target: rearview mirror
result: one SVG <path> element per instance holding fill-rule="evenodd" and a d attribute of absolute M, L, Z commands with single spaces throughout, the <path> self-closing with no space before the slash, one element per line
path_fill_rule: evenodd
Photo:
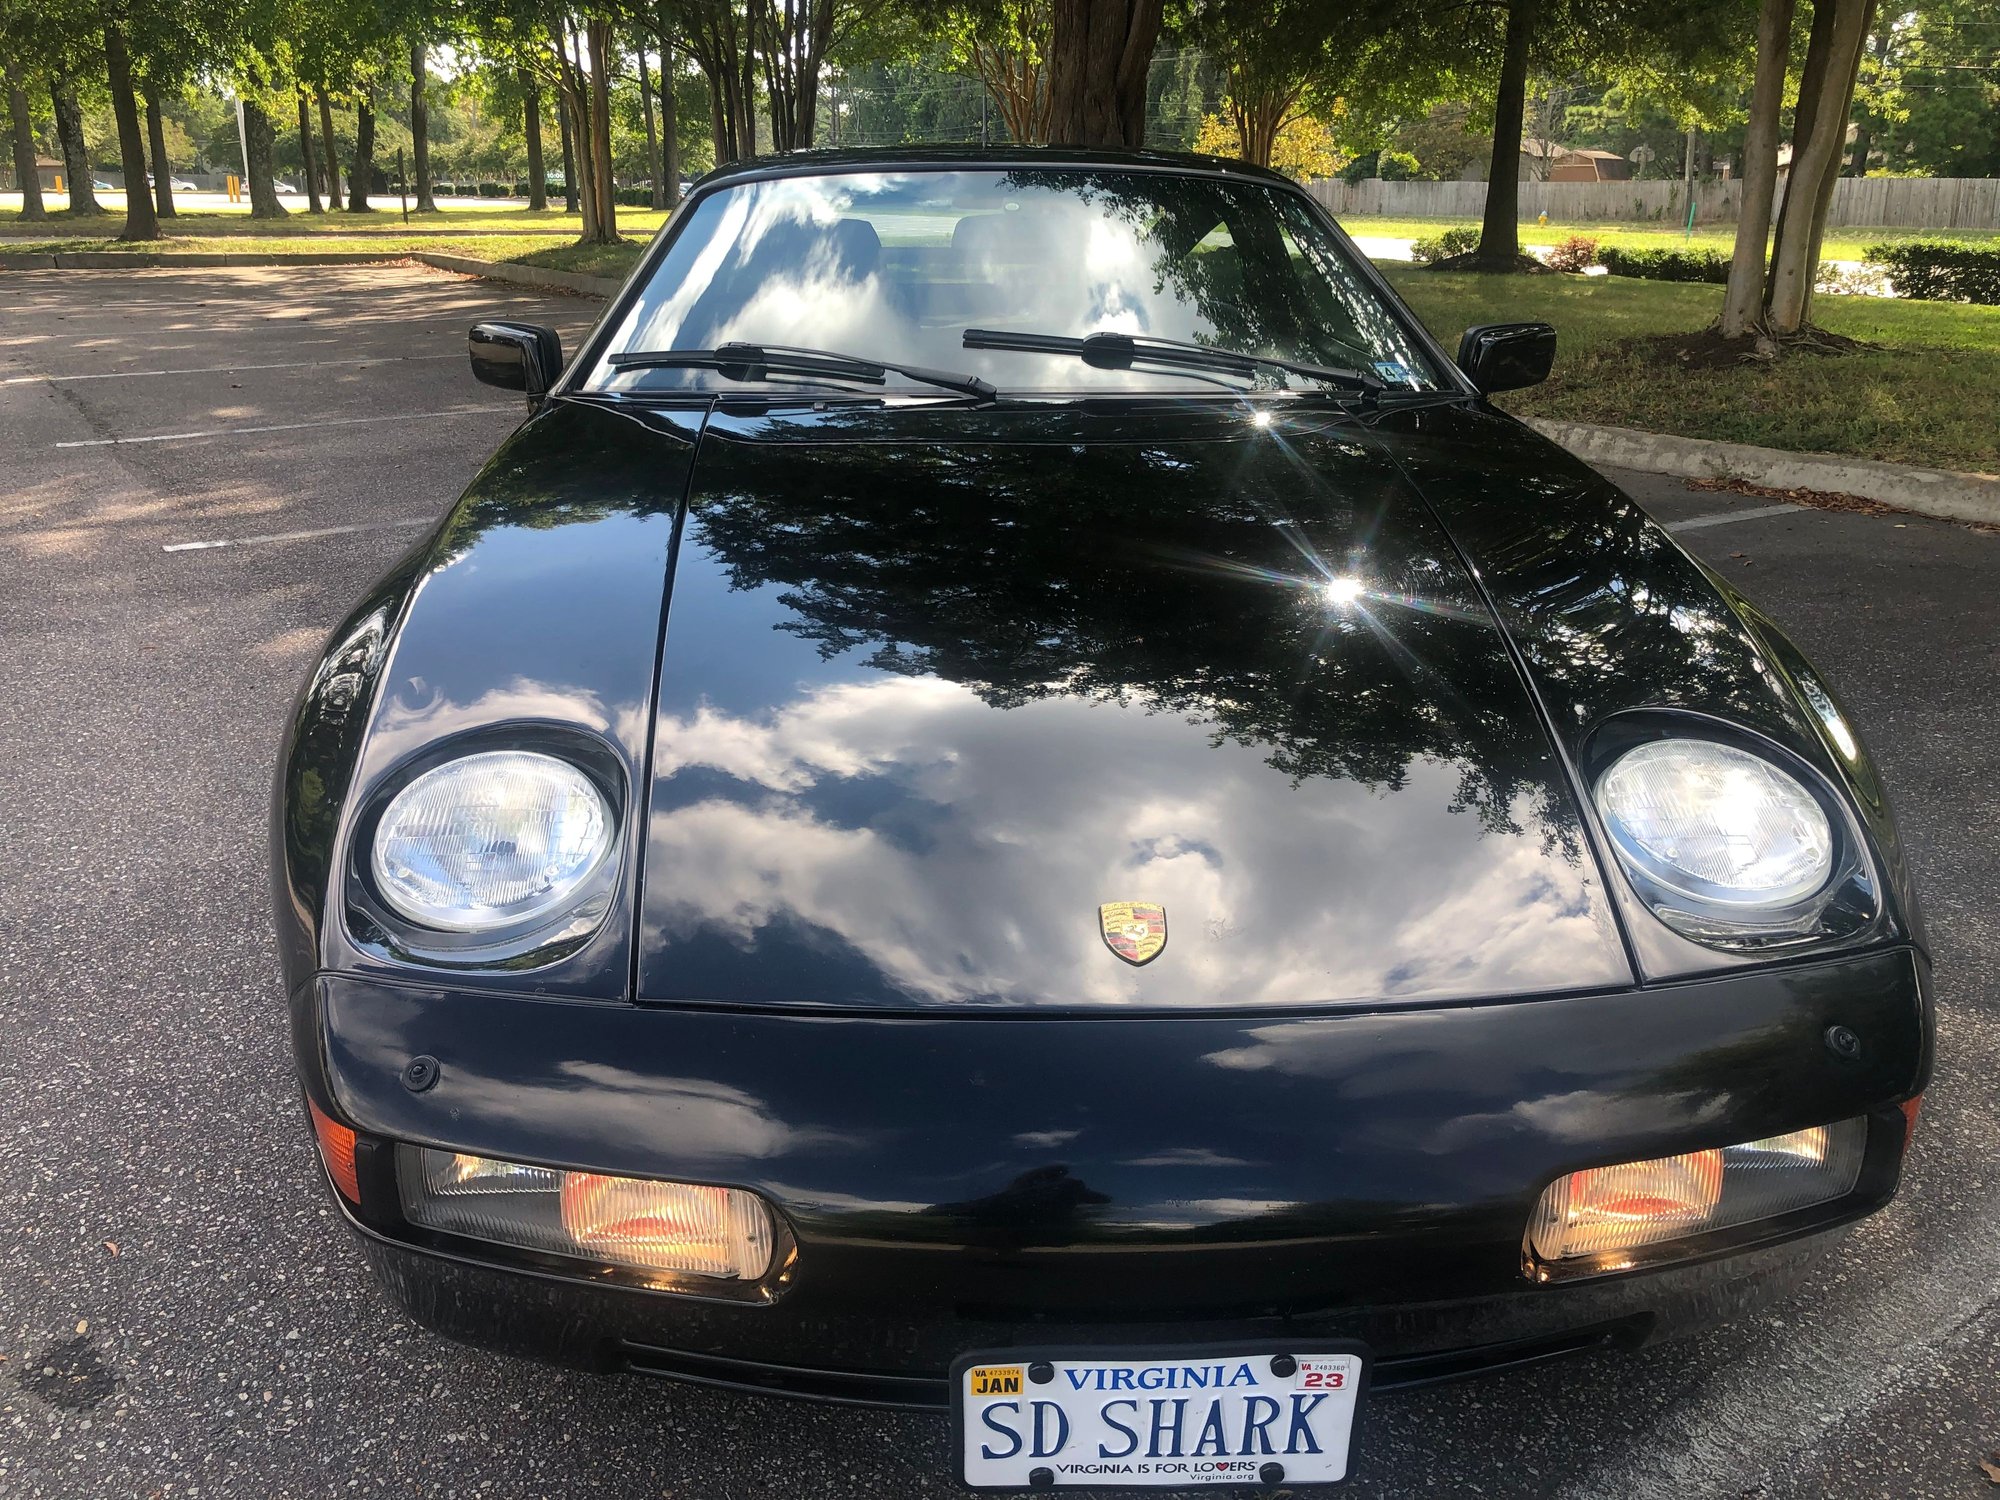
<path fill-rule="evenodd" d="M 494 321 L 475 324 L 470 331 L 468 349 L 473 374 L 481 382 L 501 388 L 523 392 L 533 399 L 546 393 L 561 371 L 563 357 L 559 333 L 545 326 L 525 323 Z"/>
<path fill-rule="evenodd" d="M 1542 321 L 1479 326 L 1466 330 L 1461 339 L 1456 363 L 1483 395 L 1540 384 L 1549 376 L 1556 350 L 1556 330 Z"/>

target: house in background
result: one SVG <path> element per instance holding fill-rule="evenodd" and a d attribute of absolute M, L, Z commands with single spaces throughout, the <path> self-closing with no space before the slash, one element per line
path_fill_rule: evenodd
<path fill-rule="evenodd" d="M 35 159 L 36 172 L 41 189 L 46 192 L 55 191 L 57 180 L 65 171 L 63 163 L 59 160 L 38 155 Z M 0 191 L 20 191 L 20 185 L 16 178 L 12 159 L 10 155 L 4 160 L 0 160 Z"/>
<path fill-rule="evenodd" d="M 1549 179 L 1553 166 L 1568 149 L 1555 141 L 1530 136 L 1523 139 L 1521 149 L 1521 179 L 1525 181 L 1543 181 Z"/>
<path fill-rule="evenodd" d="M 1578 149 L 1560 148 L 1557 153 L 1547 179 L 1552 182 L 1624 181 L 1632 178 L 1631 162 L 1616 153 L 1595 149 Z"/>

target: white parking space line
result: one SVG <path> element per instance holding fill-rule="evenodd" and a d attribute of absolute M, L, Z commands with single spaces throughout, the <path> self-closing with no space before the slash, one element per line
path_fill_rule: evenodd
<path fill-rule="evenodd" d="M 384 530 L 414 528 L 433 524 L 436 518 L 412 518 L 400 520 L 371 523 L 360 523 L 279 533 L 163 544 L 161 551 L 168 553 L 227 548 Z"/>
<path fill-rule="evenodd" d="M 380 356 L 365 358 L 298 361 L 168 369 L 104 372 L 61 375 L 23 375 L 0 378 L 0 386 L 41 382 L 60 383 L 118 378 L 135 378 L 152 377 L 335 366 L 360 366 L 391 363 L 449 360 L 463 357 L 458 354 L 432 354 L 434 355 Z"/>
<path fill-rule="evenodd" d="M 50 446 L 60 449 L 143 444 L 300 430 L 327 427 L 416 420 L 427 420 L 465 415 L 498 413 L 510 410 L 508 406 L 487 404 L 455 407 L 429 412 L 397 413 L 350 418 L 324 419 L 291 423 L 231 427 L 142 436 L 62 441 Z"/>
<path fill-rule="evenodd" d="M 1737 522 L 1797 513 L 1806 507 L 1788 504 L 1782 504 L 1704 515 L 1665 524 L 1664 529 L 1671 532 L 1699 529 Z"/>

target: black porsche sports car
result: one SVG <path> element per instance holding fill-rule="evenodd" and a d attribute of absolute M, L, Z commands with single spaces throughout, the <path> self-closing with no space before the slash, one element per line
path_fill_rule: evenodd
<path fill-rule="evenodd" d="M 464 1340 L 587 1366 L 953 1413 L 964 1482 L 983 1487 L 1320 1482 L 1344 1476 L 1360 1393 L 1664 1336 L 1784 1288 L 1827 1235 L 1889 1202 L 1932 1060 L 1930 978 L 1912 885 L 1876 772 L 1833 692 L 1769 618 L 1683 552 L 1616 488 L 1484 399 L 1547 373 L 1555 336 L 1539 323 L 1473 329 L 1452 361 L 1303 190 L 1243 164 L 1150 155 L 984 151 L 792 156 L 706 177 L 568 364 L 553 331 L 497 321 L 471 331 L 479 378 L 527 393 L 533 410 L 443 521 L 340 626 L 301 694 L 281 759 L 275 815 L 276 909 L 303 1095 L 336 1199 L 388 1291 L 418 1320 Z"/>

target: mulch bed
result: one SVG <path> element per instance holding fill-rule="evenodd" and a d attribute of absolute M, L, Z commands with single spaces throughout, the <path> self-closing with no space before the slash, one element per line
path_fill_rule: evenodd
<path fill-rule="evenodd" d="M 1751 337 L 1726 339 L 1712 326 L 1695 332 L 1646 336 L 1619 341 L 1619 350 L 1655 362 L 1664 362 L 1691 373 L 1736 369 L 1746 364 L 1768 364 L 1780 356 L 1759 352 L 1760 341 Z M 1797 337 L 1786 339 L 1780 347 L 1781 353 L 1822 356 L 1872 349 L 1880 346 L 1821 329 L 1812 327 Z"/>
<path fill-rule="evenodd" d="M 1559 274 L 1537 257 L 1519 252 L 1513 266 L 1497 265 L 1481 259 L 1477 249 L 1464 254 L 1428 262 L 1426 268 L 1434 271 L 1497 274 Z"/>

